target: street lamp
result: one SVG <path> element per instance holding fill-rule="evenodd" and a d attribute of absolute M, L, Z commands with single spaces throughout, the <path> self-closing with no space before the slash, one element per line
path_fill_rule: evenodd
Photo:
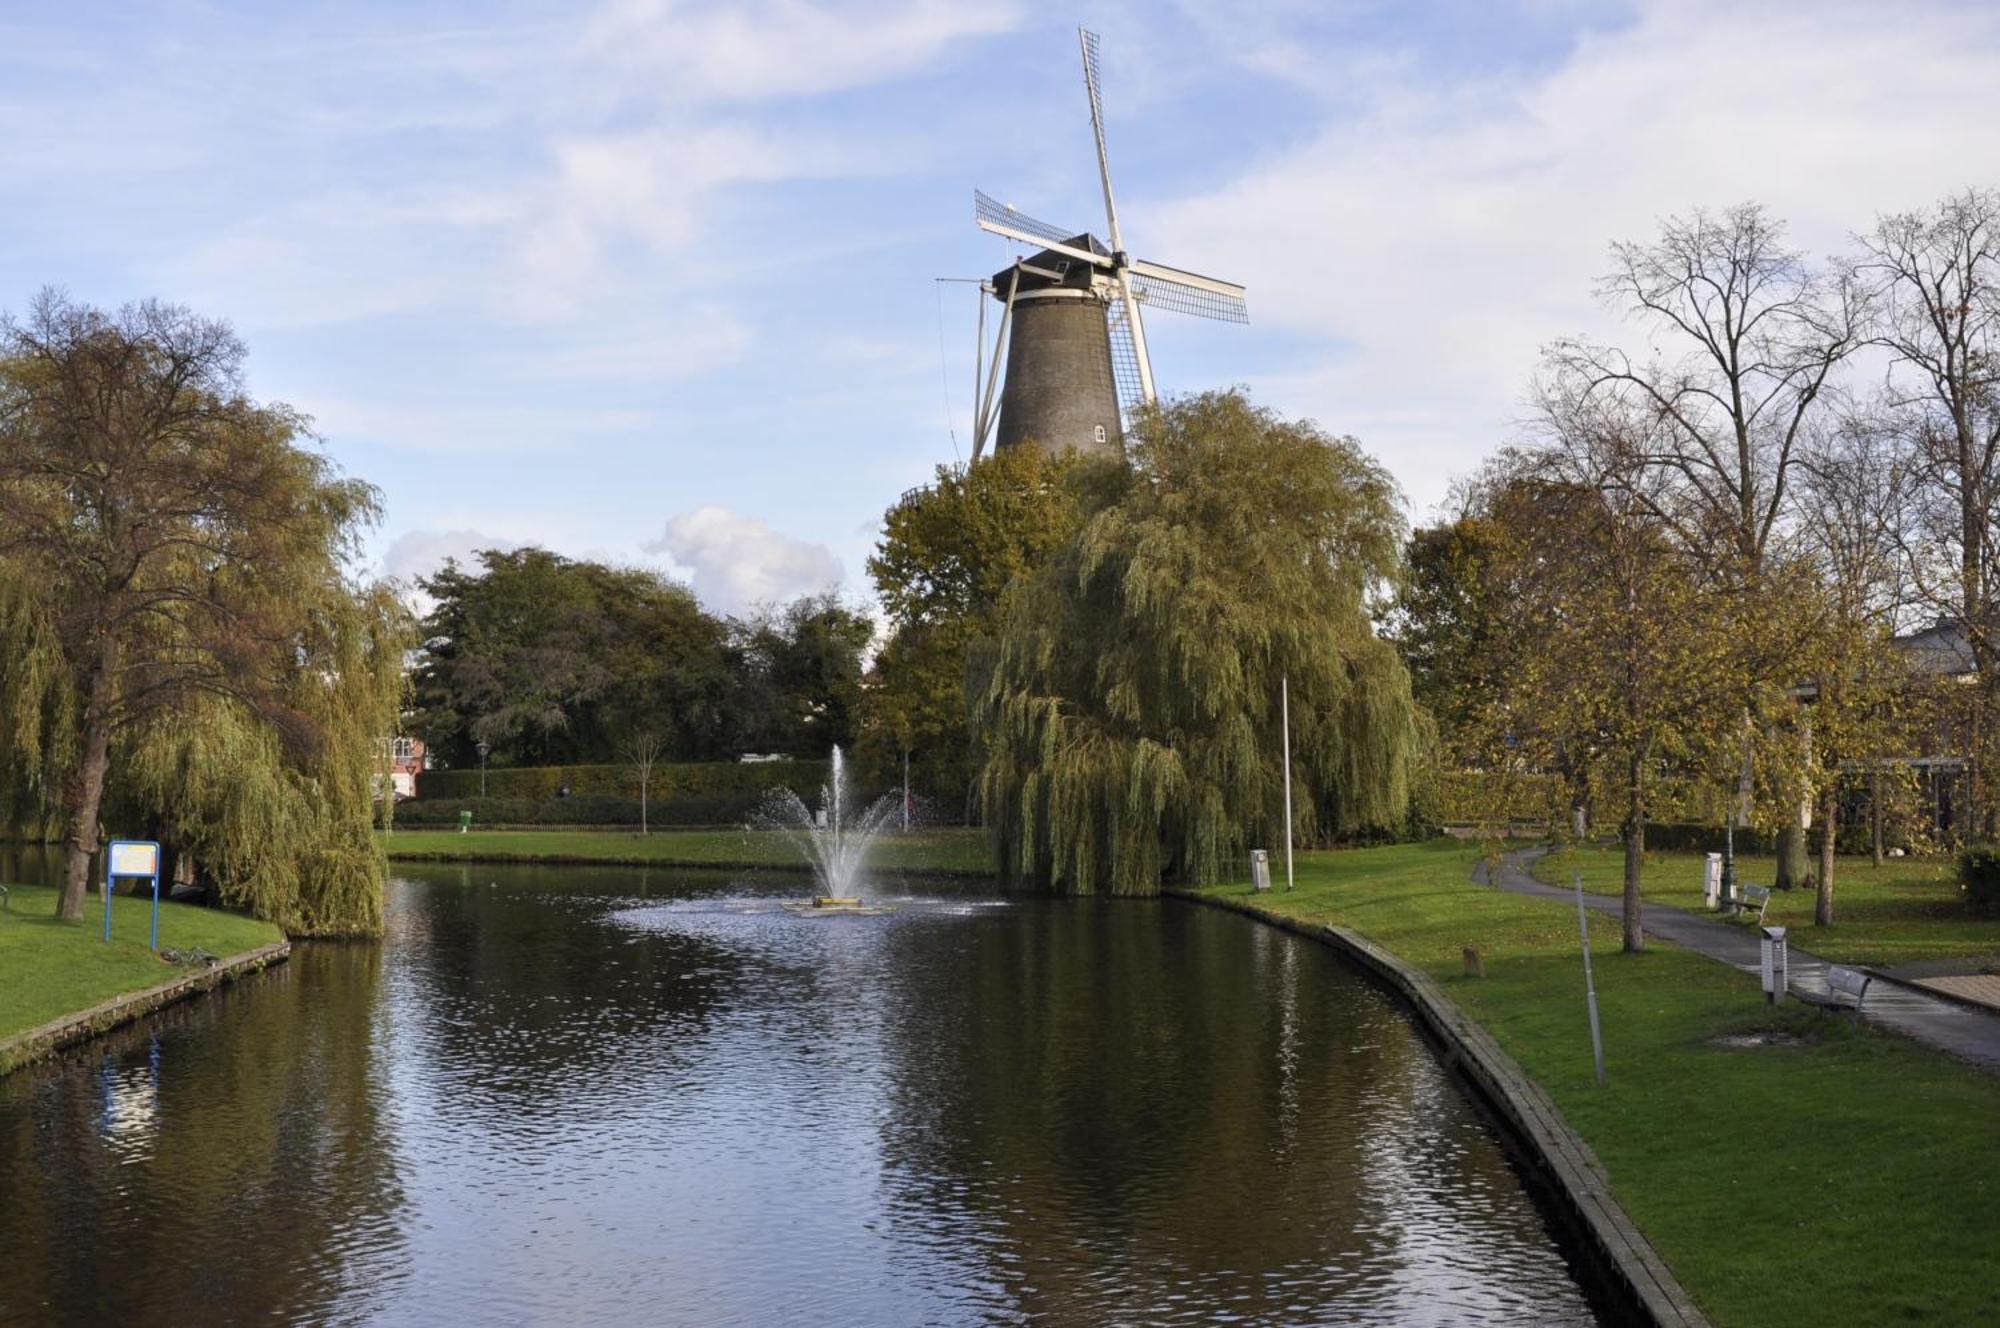
<path fill-rule="evenodd" d="M 487 796 L 486 775 L 486 759 L 490 751 L 490 746 L 485 741 L 478 742 L 475 749 L 480 761 L 480 796 L 483 800 Z"/>

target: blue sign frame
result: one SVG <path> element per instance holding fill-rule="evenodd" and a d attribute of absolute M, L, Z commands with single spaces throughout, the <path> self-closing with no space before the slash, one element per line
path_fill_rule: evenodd
<path fill-rule="evenodd" d="M 151 869 L 152 897 L 150 946 L 157 953 L 158 947 L 160 904 L 160 866 L 162 855 L 161 846 L 155 841 L 120 840 L 115 838 L 106 844 L 106 858 L 104 921 L 104 941 L 110 941 L 112 934 L 112 898 L 116 879 L 147 879 L 147 873 L 118 871 L 120 848 L 146 848 L 151 850 Z"/>

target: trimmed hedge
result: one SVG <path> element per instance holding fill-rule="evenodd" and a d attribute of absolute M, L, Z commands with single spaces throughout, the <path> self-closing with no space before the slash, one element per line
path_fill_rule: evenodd
<path fill-rule="evenodd" d="M 461 812 L 471 811 L 475 828 L 501 826 L 637 826 L 641 823 L 639 799 L 597 794 L 545 799 L 510 798 L 420 799 L 401 802 L 395 810 L 395 825 L 406 828 L 431 827 L 456 828 Z M 741 825 L 752 818 L 765 797 L 761 793 L 648 801 L 647 822 L 654 827 Z"/>
<path fill-rule="evenodd" d="M 1646 827 L 1645 839 L 1647 851 L 1683 851 L 1709 853 L 1724 852 L 1726 833 L 1722 826 L 1709 824 L 1664 823 L 1657 824 L 1649 822 Z M 1767 854 L 1776 852 L 1776 835 L 1770 831 L 1738 826 L 1733 837 L 1734 851 L 1738 854 Z"/>
<path fill-rule="evenodd" d="M 657 805 L 670 800 L 760 796 L 773 787 L 788 787 L 813 798 L 829 776 L 830 763 L 824 759 L 749 763 L 729 761 L 713 762 L 659 763 L 652 769 L 648 797 Z M 631 766 L 617 763 L 535 767 L 488 767 L 485 777 L 487 799 L 555 800 L 559 788 L 566 784 L 573 795 L 566 802 L 593 794 L 633 800 L 633 824 L 637 822 L 638 777 Z M 416 778 L 417 800 L 478 799 L 482 785 L 479 769 L 421 771 Z"/>
<path fill-rule="evenodd" d="M 1958 856 L 1959 882 L 1964 893 L 1968 909 L 1975 914 L 1990 915 L 2000 908 L 2000 847 L 1992 844 L 1976 844 L 1962 849 Z"/>

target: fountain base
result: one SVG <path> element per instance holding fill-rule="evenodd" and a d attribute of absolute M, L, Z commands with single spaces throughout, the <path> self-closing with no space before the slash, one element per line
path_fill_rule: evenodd
<path fill-rule="evenodd" d="M 782 906 L 798 916 L 857 915 L 865 916 L 892 913 L 894 908 L 883 905 L 867 903 L 857 897 L 824 895 L 805 900 L 788 900 Z"/>

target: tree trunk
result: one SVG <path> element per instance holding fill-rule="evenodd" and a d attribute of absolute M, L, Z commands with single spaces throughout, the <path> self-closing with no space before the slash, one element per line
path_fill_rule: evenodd
<path fill-rule="evenodd" d="M 649 836 L 648 811 L 648 777 L 642 774 L 641 781 L 641 809 L 642 815 L 641 830 L 642 836 Z"/>
<path fill-rule="evenodd" d="M 92 700 L 86 712 L 83 756 L 65 784 L 64 811 L 67 824 L 67 856 L 56 916 L 62 920 L 81 920 L 92 858 L 98 847 L 98 816 L 107 773 L 111 723 L 108 714 L 109 675 L 105 671 L 92 679 Z"/>
<path fill-rule="evenodd" d="M 1881 769 L 1879 763 L 1871 770 L 1870 793 L 1871 835 L 1871 846 L 1873 865 L 1879 868 L 1884 864 L 1884 819 L 1881 799 L 1882 795 Z"/>
<path fill-rule="evenodd" d="M 1643 950 L 1642 911 L 1640 883 L 1645 841 L 1645 817 L 1642 764 L 1637 757 L 1631 763 L 1628 811 L 1624 832 L 1625 846 L 1623 888 L 1623 950 L 1634 954 Z"/>
<path fill-rule="evenodd" d="M 1798 887 L 1807 876 L 1807 835 L 1799 822 L 1800 818 L 1794 813 L 1786 818 L 1780 829 L 1777 844 L 1777 862 L 1774 885 L 1778 890 L 1789 890 Z"/>
<path fill-rule="evenodd" d="M 1820 854 L 1815 911 L 1815 926 L 1827 926 L 1833 923 L 1834 874 L 1838 808 L 1838 791 L 1836 783 L 1830 782 L 1822 794 Z"/>

